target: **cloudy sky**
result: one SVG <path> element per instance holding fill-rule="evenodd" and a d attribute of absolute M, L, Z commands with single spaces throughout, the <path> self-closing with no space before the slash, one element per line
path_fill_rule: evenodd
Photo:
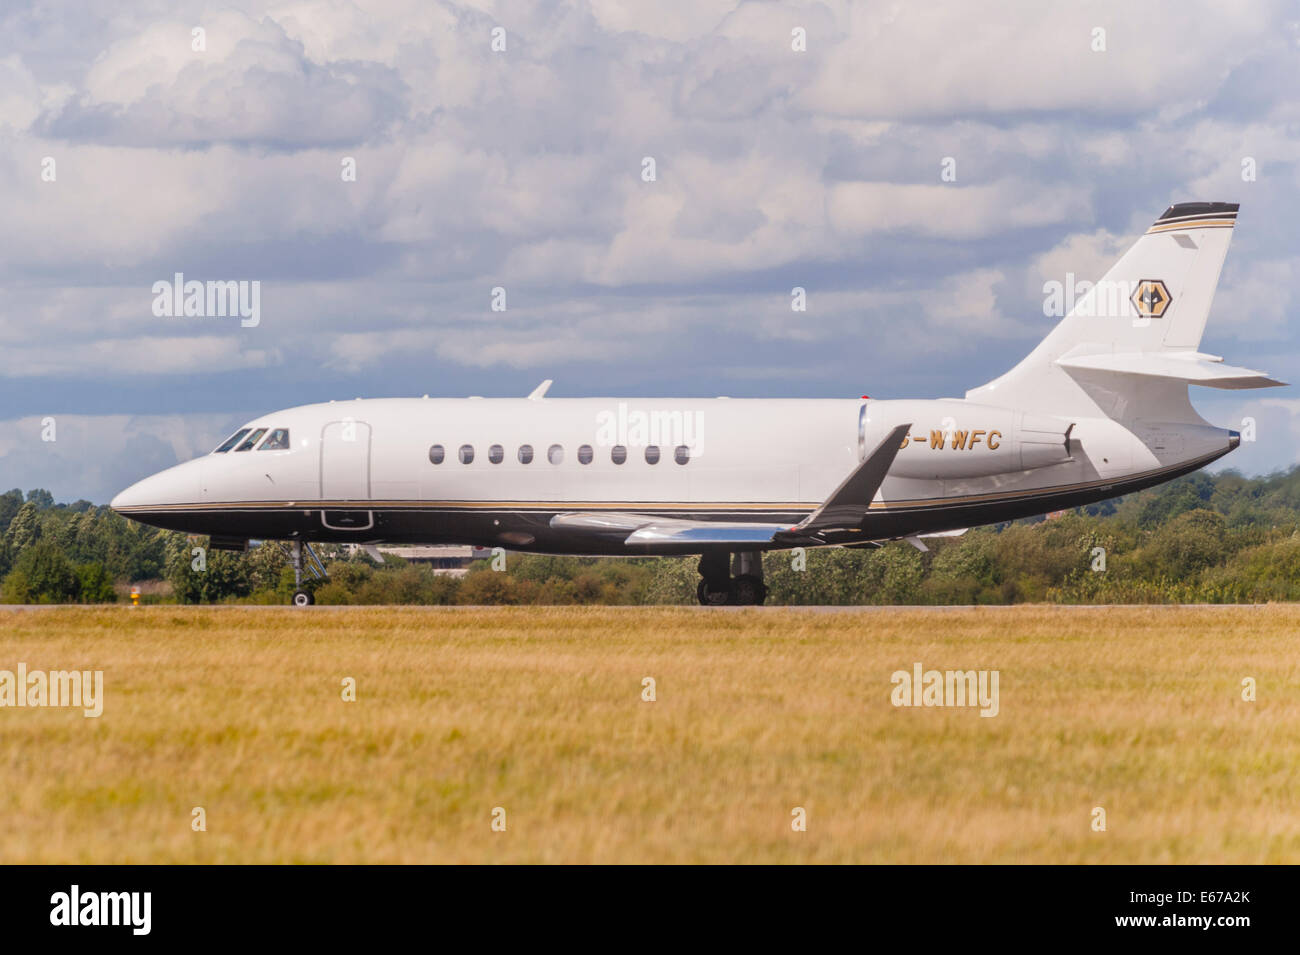
<path fill-rule="evenodd" d="M 1293 2 L 1011 2 L 779 3 L 714 0 L 458 3 L 405 0 L 292 0 L 286 3 L 84 2 L 5 3 L 0 34 L 0 487 L 49 487 L 58 499 L 103 501 L 138 477 L 209 449 L 245 418 L 281 407 L 332 398 L 414 395 L 522 395 L 553 377 L 552 396 L 664 395 L 941 397 L 960 394 L 1008 369 L 1046 333 L 1043 282 L 1097 278 L 1171 201 L 1240 201 L 1242 210 L 1202 349 L 1300 383 L 1300 336 L 1295 329 L 1300 207 L 1300 8 Z M 1234 393 L 1196 389 L 1197 408 L 1223 427 L 1256 417 L 1258 439 L 1224 461 L 1249 474 L 1300 461 L 1300 399 L 1292 389 Z M 260 282 L 261 319 L 156 316 L 153 284 L 181 272 L 187 279 Z M 793 287 L 807 289 L 807 312 L 791 311 Z M 506 289 L 506 311 L 491 309 L 495 287 Z M 58 440 L 40 440 L 51 416 Z"/>

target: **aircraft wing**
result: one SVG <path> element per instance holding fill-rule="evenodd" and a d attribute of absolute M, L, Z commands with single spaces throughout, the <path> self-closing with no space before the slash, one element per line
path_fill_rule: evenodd
<path fill-rule="evenodd" d="M 872 499 L 878 490 L 911 428 L 911 422 L 896 427 L 839 486 L 821 506 L 795 529 L 806 534 L 811 534 L 837 530 L 858 530 L 866 516 Z"/>
<path fill-rule="evenodd" d="M 676 519 L 633 513 L 561 513 L 552 518 L 549 524 L 552 528 L 587 534 L 593 537 L 608 540 L 621 540 L 630 547 L 644 551 L 654 551 L 658 545 L 713 544 L 770 544 L 778 534 L 792 530 L 790 525 L 750 522 L 725 522 Z"/>
<path fill-rule="evenodd" d="M 560 513 L 551 518 L 550 527 L 606 541 L 621 541 L 631 549 L 643 553 L 690 553 L 689 548 L 699 545 L 752 545 L 775 544 L 788 547 L 831 543 L 823 535 L 843 532 L 860 533 L 870 505 L 911 427 L 909 422 L 894 429 L 808 518 L 796 525 L 735 521 L 700 521 L 666 518 L 634 513 Z"/>

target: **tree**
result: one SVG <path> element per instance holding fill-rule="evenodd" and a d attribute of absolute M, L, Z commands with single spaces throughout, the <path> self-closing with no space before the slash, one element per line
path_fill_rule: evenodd
<path fill-rule="evenodd" d="M 1226 520 L 1219 514 L 1201 508 L 1180 514 L 1154 532 L 1149 545 L 1141 553 L 1157 570 L 1176 580 L 1183 580 L 1194 577 L 1207 568 L 1219 564 L 1236 549 L 1226 542 Z"/>
<path fill-rule="evenodd" d="M 10 523 L 24 503 L 23 493 L 16 488 L 0 495 L 0 535 L 8 529 Z"/>
<path fill-rule="evenodd" d="M 20 554 L 4 581 L 3 598 L 6 603 L 54 603 L 75 601 L 79 595 L 80 583 L 75 567 L 53 543 L 41 541 L 31 545 Z"/>
<path fill-rule="evenodd" d="M 13 551 L 18 552 L 35 543 L 41 537 L 41 521 L 37 505 L 31 500 L 22 505 L 10 523 L 5 534 L 5 541 Z"/>
<path fill-rule="evenodd" d="M 79 583 L 79 598 L 82 603 L 106 603 L 115 602 L 117 597 L 112 580 L 101 563 L 87 563 L 76 566 L 76 572 Z"/>
<path fill-rule="evenodd" d="M 43 510 L 53 507 L 55 503 L 53 496 L 47 489 L 38 488 L 28 491 L 27 496 L 27 501 L 35 504 L 38 508 Z"/>
<path fill-rule="evenodd" d="M 168 541 L 167 578 L 172 584 L 177 601 L 184 603 L 205 603 L 218 602 L 231 597 L 247 596 L 252 590 L 248 569 L 241 553 L 205 549 L 200 569 L 195 568 L 196 557 L 192 551 L 200 545 L 178 535 L 179 539 Z"/>

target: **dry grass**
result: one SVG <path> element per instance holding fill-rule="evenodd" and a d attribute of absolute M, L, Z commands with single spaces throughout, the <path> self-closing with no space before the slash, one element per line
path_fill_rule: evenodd
<path fill-rule="evenodd" d="M 1295 640 L 1300 608 L 1010 608 L 826 613 L 615 608 L 433 609 L 124 608 L 0 612 L 0 668 L 103 668 L 107 706 L 98 721 L 68 710 L 0 709 L 0 860 L 10 862 L 1297 862 L 1300 854 L 1300 670 Z M 897 709 L 889 704 L 890 674 L 917 661 L 939 669 L 1000 669 L 1001 714 L 984 720 L 973 710 Z M 808 809 L 808 832 L 790 831 L 793 806 Z M 1091 808 L 1108 810 L 1109 831 L 1090 831 Z M 208 832 L 190 831 L 193 806 L 207 809 Z M 357 679 L 358 703 L 339 699 L 344 676 Z M 657 678 L 658 702 L 640 701 L 644 676 Z M 1258 702 L 1241 701 L 1240 680 L 1258 680 Z M 495 806 L 507 809 L 507 832 L 489 830 Z"/>

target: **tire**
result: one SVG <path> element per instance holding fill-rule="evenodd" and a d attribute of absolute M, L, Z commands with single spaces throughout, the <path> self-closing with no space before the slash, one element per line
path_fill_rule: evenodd
<path fill-rule="evenodd" d="M 730 589 L 717 590 L 710 588 L 707 581 L 702 578 L 697 587 L 697 596 L 699 603 L 703 606 L 722 606 L 730 603 Z"/>
<path fill-rule="evenodd" d="M 766 587 L 758 577 L 753 575 L 742 575 L 731 580 L 730 601 L 733 605 L 761 605 L 766 597 Z"/>
<path fill-rule="evenodd" d="M 299 590 L 294 593 L 292 600 L 293 607 L 306 607 L 314 604 L 314 598 L 312 594 L 305 590 Z"/>

